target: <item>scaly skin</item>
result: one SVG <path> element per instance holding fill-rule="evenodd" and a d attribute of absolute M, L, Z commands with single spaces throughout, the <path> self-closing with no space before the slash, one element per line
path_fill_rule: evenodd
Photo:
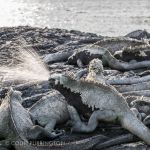
<path fill-rule="evenodd" d="M 130 47 L 125 48 L 122 50 L 122 54 L 121 58 L 118 58 L 124 61 L 128 62 L 132 60 L 141 61 L 150 60 L 150 45 L 144 45 L 140 46 Z"/>
<path fill-rule="evenodd" d="M 51 54 L 46 55 L 43 60 L 45 63 L 50 63 L 61 62 L 67 60 L 73 53 L 73 51 L 65 51 L 67 50 L 59 52 L 58 52 Z"/>
<path fill-rule="evenodd" d="M 89 64 L 89 63 L 92 59 L 97 58 L 102 59 L 103 54 L 105 53 L 106 49 L 103 48 L 99 46 L 92 44 L 94 45 L 89 45 L 76 50 L 68 59 L 68 63 L 72 65 L 79 65 L 77 66 L 82 67 Z"/>
<path fill-rule="evenodd" d="M 78 65 L 79 67 L 83 67 L 84 65 L 88 65 L 91 60 L 95 58 L 98 58 L 102 60 L 102 57 L 107 50 L 112 54 L 114 54 L 116 52 L 129 47 L 142 46 L 147 46 L 147 43 L 146 43 L 142 41 L 137 40 L 125 37 L 121 37 L 117 38 L 106 38 L 99 41 L 94 44 L 77 49 L 68 59 L 68 63 L 72 65 Z M 103 64 L 106 64 L 105 60 L 103 60 Z"/>
<path fill-rule="evenodd" d="M 123 127 L 128 130 L 132 133 L 140 138 L 149 145 L 150 145 L 150 130 L 139 120 L 138 120 L 128 106 L 123 96 L 116 90 L 111 86 L 101 83 L 95 82 L 97 81 L 80 80 L 76 81 L 75 79 L 70 76 L 66 75 L 60 75 L 52 78 L 60 82 L 60 84 L 69 89 L 73 92 L 75 93 L 79 93 L 81 95 L 83 104 L 88 105 L 88 107 L 91 107 L 93 111 L 94 111 L 89 120 L 88 125 L 84 124 L 81 120 L 76 110 L 72 107 L 68 108 L 70 113 L 71 119 L 73 119 L 75 123 L 73 129 L 74 131 L 81 132 L 91 132 L 95 130 L 97 126 L 99 121 L 112 121 L 110 122 L 116 121 L 116 120 L 120 122 L 122 126 Z"/>
<path fill-rule="evenodd" d="M 0 107 L 0 113 L 1 117 L 0 122 L 0 138 L 6 140 L 13 141 L 17 136 L 15 130 L 14 132 L 14 128 L 17 128 L 17 132 L 24 135 L 26 139 L 35 140 L 46 138 L 49 139 L 55 138 L 57 135 L 50 134 L 49 132 L 45 132 L 47 131 L 43 128 L 39 126 L 35 126 L 31 121 L 29 113 L 24 109 L 20 103 L 22 101 L 21 94 L 21 93 L 17 91 L 13 91 L 13 89 L 10 89 L 5 99 L 2 103 Z M 13 115 L 13 119 L 12 117 Z M 15 125 L 14 123 L 15 121 Z"/>
<path fill-rule="evenodd" d="M 105 48 L 111 52 L 111 54 L 113 54 L 117 51 L 121 50 L 123 48 L 130 47 L 131 45 L 131 47 L 143 45 L 147 45 L 147 43 L 145 43 L 145 42 L 134 39 L 133 39 L 126 37 L 117 37 L 113 38 L 106 38 L 99 41 L 94 44 L 102 47 Z"/>
<path fill-rule="evenodd" d="M 121 71 L 130 70 L 139 69 L 149 67 L 150 63 L 150 61 L 148 60 L 146 60 L 144 61 L 131 63 L 125 62 L 122 61 L 117 59 L 112 55 L 110 55 L 112 54 L 108 51 L 107 50 L 103 56 L 103 59 L 107 62 L 110 68 L 116 69 Z"/>
<path fill-rule="evenodd" d="M 0 135 L 4 136 L 1 138 L 5 138 L 5 141 L 0 141 L 1 145 L 2 144 L 0 148 L 6 150 L 7 150 L 12 143 L 13 145 L 11 146 L 14 146 L 16 150 L 50 150 L 48 149 L 55 150 L 59 148 L 63 150 L 75 150 L 80 149 L 87 150 L 91 148 L 95 145 L 99 143 L 101 139 L 105 139 L 107 138 L 101 135 L 95 136 L 85 139 L 77 141 L 67 143 L 66 141 L 65 143 L 61 142 L 59 143 L 54 141 L 44 142 L 43 145 L 36 145 L 33 141 L 33 144 L 29 143 L 28 139 L 36 141 L 37 140 L 44 139 L 48 139 L 56 137 L 58 135 L 53 135 L 46 131 L 46 130 L 39 126 L 34 126 L 30 118 L 30 114 L 21 106 L 20 102 L 22 101 L 21 97 L 21 93 L 17 91 L 13 91 L 13 89 L 11 89 L 8 94 L 6 99 L 3 102 L 0 108 L 0 110 L 3 110 L 1 114 L 2 119 L 2 121 L 6 120 L 4 125 L 3 122 L 0 122 L 0 129 L 1 133 Z M 6 142 L 6 144 L 10 141 L 10 145 L 5 145 Z M 4 110 L 6 109 L 7 111 Z"/>
<path fill-rule="evenodd" d="M 68 104 L 67 103 L 65 100 L 64 96 L 59 93 L 59 92 L 55 90 L 51 90 L 46 96 L 44 96 L 29 109 L 30 114 L 33 121 L 34 122 L 36 121 L 39 125 L 45 127 L 45 130 L 49 131 L 47 132 L 51 132 L 53 131 L 56 124 L 59 124 L 64 123 L 70 119 L 69 114 L 67 107 Z"/>

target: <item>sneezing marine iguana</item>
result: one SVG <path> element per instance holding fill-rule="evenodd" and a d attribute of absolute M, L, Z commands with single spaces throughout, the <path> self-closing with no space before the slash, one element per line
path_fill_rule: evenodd
<path fill-rule="evenodd" d="M 49 80 L 52 85 L 53 83 L 62 85 L 64 88 L 68 88 L 72 92 L 80 94 L 83 105 L 84 103 L 88 108 L 92 108 L 92 112 L 93 112 L 89 120 L 87 125 L 82 122 L 75 108 L 74 107 L 70 107 L 68 108 L 70 113 L 71 119 L 74 120 L 74 124 L 72 129 L 73 131 L 82 132 L 90 132 L 94 131 L 97 126 L 99 121 L 119 121 L 124 128 L 128 130 L 132 133 L 137 136 L 150 146 L 150 131 L 141 121 L 137 119 L 133 112 L 130 109 L 124 98 L 116 89 L 111 86 L 98 82 L 94 80 L 85 80 L 83 79 L 77 80 L 72 76 L 74 75 L 68 75 L 56 74 L 52 76 L 51 76 Z"/>

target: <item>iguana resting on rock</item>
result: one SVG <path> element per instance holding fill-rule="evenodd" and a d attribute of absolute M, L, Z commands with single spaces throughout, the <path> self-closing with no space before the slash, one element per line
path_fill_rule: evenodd
<path fill-rule="evenodd" d="M 96 59 L 91 60 L 89 64 L 88 68 L 80 69 L 82 70 L 77 71 L 76 75 L 76 79 L 79 79 L 85 76 L 86 74 L 86 78 L 93 78 L 98 81 L 98 80 L 101 81 L 106 79 L 104 78 L 108 78 L 106 77 L 110 75 L 113 76 L 111 75 L 116 76 L 114 75 L 119 74 L 119 71 L 115 70 L 104 70 L 102 61 L 100 59 L 96 58 Z"/>
<path fill-rule="evenodd" d="M 129 62 L 124 62 L 115 58 L 109 51 L 106 51 L 104 55 L 103 54 L 103 59 L 107 62 L 110 68 L 116 69 L 122 71 L 128 70 L 132 70 L 136 69 L 145 68 L 150 66 L 150 61 L 148 60 L 143 61 L 139 62 L 135 62 L 127 63 Z"/>
<path fill-rule="evenodd" d="M 83 47 L 76 50 L 68 59 L 68 63 L 72 65 L 78 65 L 79 67 L 83 67 L 84 65 L 88 65 L 91 60 L 95 58 L 97 58 L 102 59 L 103 54 L 108 50 L 112 55 L 113 53 L 114 55 L 115 51 L 119 51 L 125 48 L 132 46 L 132 47 L 139 46 L 146 46 L 147 44 L 147 43 L 133 39 L 122 37 L 118 37 L 120 38 L 109 38 L 103 39 L 94 44 Z M 103 63 L 105 64 L 107 63 L 103 60 Z"/>
<path fill-rule="evenodd" d="M 122 92 L 138 91 L 143 90 L 150 90 L 150 81 L 146 82 L 143 82 L 135 84 L 129 85 L 120 85 L 116 86 L 116 88 L 119 92 L 123 93 Z"/>
<path fill-rule="evenodd" d="M 50 54 L 46 55 L 43 60 L 45 63 L 50 63 L 61 62 L 67 60 L 69 56 L 70 57 L 73 53 L 73 51 L 68 51 L 64 50 L 66 51 L 62 51 Z"/>
<path fill-rule="evenodd" d="M 88 107 L 92 108 L 92 112 L 93 112 L 89 120 L 87 125 L 82 122 L 76 110 L 72 107 L 68 108 L 70 113 L 71 119 L 74 120 L 74 125 L 72 129 L 73 131 L 82 132 L 91 132 L 95 130 L 97 126 L 99 121 L 119 121 L 123 127 L 131 132 L 140 138 L 149 145 L 150 145 L 150 131 L 142 122 L 138 120 L 128 106 L 124 98 L 121 94 L 119 94 L 117 90 L 111 86 L 98 82 L 91 80 L 76 80 L 72 77 L 67 75 L 61 75 L 55 75 L 51 77 L 50 82 L 54 82 L 58 84 L 63 85 L 64 88 L 69 88 L 72 92 L 80 94 L 83 105 L 84 104 Z"/>
<path fill-rule="evenodd" d="M 67 106 L 69 107 L 66 101 L 65 100 L 64 96 L 57 91 L 56 90 L 52 90 L 45 96 L 44 96 L 29 109 L 29 111 L 31 115 L 32 120 L 41 126 L 43 126 L 48 132 L 52 132 L 53 131 L 56 124 L 59 124 L 64 123 L 70 119 L 70 118 Z"/>
<path fill-rule="evenodd" d="M 16 150 L 50 150 L 48 149 L 54 150 L 58 149 L 58 147 L 62 149 L 63 150 L 68 150 L 72 149 L 74 150 L 83 148 L 82 149 L 86 150 L 91 148 L 95 145 L 100 142 L 100 140 L 105 138 L 106 139 L 107 138 L 101 135 L 95 136 L 85 139 L 77 141 L 66 143 L 68 142 L 58 144 L 53 141 L 44 142 L 43 143 L 44 145 L 37 143 L 33 143 L 33 145 L 27 140 L 32 140 L 37 141 L 35 140 L 45 139 L 49 140 L 54 138 L 59 135 L 54 135 L 49 132 L 48 132 L 43 128 L 39 126 L 34 126 L 30 118 L 30 114 L 21 106 L 20 102 L 22 101 L 21 97 L 20 92 L 16 91 L 14 91 L 11 89 L 8 93 L 7 97 L 3 102 L 0 108 L 0 135 L 2 140 L 2 138 L 6 141 L 0 141 L 1 146 L 0 148 L 3 149 L 7 150 L 9 144 L 15 147 Z"/>
<path fill-rule="evenodd" d="M 24 135 L 26 139 L 31 140 L 37 140 L 45 138 L 50 139 L 52 139 L 58 136 L 46 131 L 45 129 L 39 126 L 33 124 L 31 120 L 30 116 L 26 109 L 24 109 L 20 103 L 22 101 L 21 94 L 19 91 L 14 91 L 11 88 L 6 97 L 2 102 L 1 106 L 0 107 L 0 139 L 13 140 L 17 137 L 14 128 L 17 127 L 17 132 Z M 14 123 L 15 121 L 15 125 Z"/>
<path fill-rule="evenodd" d="M 147 45 L 147 42 L 142 41 L 134 39 L 132 39 L 128 37 L 115 37 L 111 38 L 105 38 L 101 40 L 100 40 L 94 44 L 97 45 L 106 49 L 110 51 L 112 53 L 110 54 L 114 54 L 116 51 L 120 51 L 122 48 L 131 47 L 129 46 L 133 47 L 143 45 Z"/>
<path fill-rule="evenodd" d="M 141 96 L 150 97 L 150 90 L 141 90 L 137 91 L 132 91 L 121 93 L 125 96 L 130 96 L 128 95 L 135 96 Z"/>
<path fill-rule="evenodd" d="M 129 61 L 136 60 L 138 62 L 148 60 L 150 60 L 150 45 L 142 45 L 140 46 L 130 47 L 124 48 L 121 50 L 115 53 L 114 56 L 116 58 L 126 62 L 131 62 Z"/>
<path fill-rule="evenodd" d="M 90 45 L 77 49 L 68 59 L 68 63 L 72 65 L 79 65 L 77 66 L 82 67 L 89 64 L 89 63 L 92 59 L 97 58 L 102 59 L 103 54 L 105 53 L 106 49 L 103 48 L 99 46 L 92 44 L 94 45 Z"/>

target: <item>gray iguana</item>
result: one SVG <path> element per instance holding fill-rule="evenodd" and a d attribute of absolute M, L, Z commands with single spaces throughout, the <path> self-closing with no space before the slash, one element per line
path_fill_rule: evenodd
<path fill-rule="evenodd" d="M 82 132 L 91 132 L 95 130 L 97 126 L 99 121 L 111 121 L 109 122 L 117 121 L 126 129 L 130 131 L 132 133 L 140 138 L 149 145 L 150 145 L 150 131 L 141 121 L 137 119 L 133 112 L 130 109 L 124 98 L 116 89 L 111 86 L 92 80 L 85 80 L 83 79 L 79 80 L 75 80 L 72 75 L 65 75 L 59 74 L 61 75 L 55 75 L 51 77 L 49 81 L 53 84 L 54 82 L 61 85 L 65 88 L 69 88 L 71 92 L 80 94 L 82 103 L 86 105 L 86 107 L 88 107 L 92 108 L 92 112 L 93 112 L 89 120 L 87 125 L 81 121 L 80 117 L 79 117 L 78 113 L 74 107 L 70 107 L 68 108 L 70 113 L 71 119 L 75 121 L 74 122 L 73 131 Z"/>
<path fill-rule="evenodd" d="M 23 107 L 20 103 L 22 100 L 21 96 L 21 92 L 17 91 L 13 91 L 11 88 L 6 97 L 2 102 L 1 106 L 0 107 L 0 138 L 4 140 L 14 140 L 12 139 L 16 138 L 16 132 L 14 132 L 14 126 L 17 127 L 17 132 L 18 132 L 24 135 L 26 139 L 31 140 L 47 139 L 53 139 L 59 135 L 56 135 L 46 131 L 45 129 L 37 125 L 34 125 L 31 120 L 30 115 L 27 110 L 23 108 Z M 15 121 L 15 126 L 14 124 Z M 13 115 L 13 119 L 12 117 Z"/>
<path fill-rule="evenodd" d="M 144 45 L 148 45 L 146 44 L 148 43 L 140 40 L 133 39 L 128 37 L 112 37 L 108 38 L 105 38 L 101 40 L 100 40 L 94 44 L 100 46 L 110 51 L 111 53 L 112 54 L 113 54 L 117 51 L 119 51 L 123 48 L 129 47 L 131 46 L 132 47 Z"/>
<path fill-rule="evenodd" d="M 126 62 L 129 62 L 134 60 L 138 62 L 141 61 L 150 60 L 150 45 L 140 45 L 142 46 L 129 47 L 123 48 L 123 49 L 119 51 L 114 54 L 115 58 L 119 59 Z"/>
<path fill-rule="evenodd" d="M 40 126 L 43 126 L 46 130 L 50 132 L 53 131 L 54 128 L 56 124 L 59 124 L 64 123 L 70 119 L 69 114 L 67 106 L 68 106 L 67 102 L 65 100 L 64 96 L 57 91 L 56 90 L 52 90 L 45 96 L 44 96 L 29 109 L 30 114 L 33 121 L 33 122 L 37 122 Z"/>
<path fill-rule="evenodd" d="M 20 103 L 22 101 L 21 94 L 19 91 L 13 91 L 13 89 L 12 89 L 7 93 L 7 98 L 3 101 L 1 106 L 0 107 L 0 135 L 2 140 L 4 141 L 0 141 L 1 146 L 0 148 L 6 150 L 11 144 L 17 150 L 50 150 L 48 149 L 54 150 L 60 148 L 63 150 L 68 150 L 72 149 L 74 150 L 83 148 L 84 150 L 92 148 L 95 145 L 101 141 L 101 139 L 105 138 L 104 136 L 100 135 L 90 137 L 82 140 L 71 142 L 64 142 L 66 143 L 60 142 L 59 143 L 56 141 L 44 141 L 42 146 L 42 144 L 38 142 L 37 143 L 35 142 L 34 141 L 46 139 L 48 140 L 52 139 L 61 134 L 60 132 L 57 136 L 56 134 L 54 135 L 43 128 L 37 125 L 36 126 L 33 124 L 28 111 L 24 109 Z M 32 142 L 34 143 L 28 141 L 31 140 L 35 140 Z M 63 119 L 63 115 L 62 113 L 62 117 Z M 63 106 L 62 109 L 64 109 Z"/>

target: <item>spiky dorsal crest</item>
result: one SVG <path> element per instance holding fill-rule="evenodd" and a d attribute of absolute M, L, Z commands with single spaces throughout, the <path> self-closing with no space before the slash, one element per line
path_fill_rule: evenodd
<path fill-rule="evenodd" d="M 106 90 L 111 90 L 109 89 L 115 90 L 115 88 L 109 85 L 107 85 L 101 82 L 99 82 L 93 79 L 94 80 L 87 80 L 83 78 L 79 79 L 81 80 L 76 80 L 76 77 L 74 73 L 72 72 L 66 72 L 63 76 L 67 78 L 67 79 L 71 81 L 71 80 L 74 81 L 75 81 L 82 84 L 82 83 L 85 84 L 89 85 L 90 86 L 91 85 L 92 87 L 92 85 L 102 88 Z"/>
<path fill-rule="evenodd" d="M 66 81 L 63 85 L 63 82 L 62 85 L 66 88 L 70 89 L 71 91 L 75 93 L 79 93 L 81 95 L 82 101 L 83 103 L 87 105 L 94 110 L 94 108 L 100 109 L 102 105 L 104 106 L 102 107 L 106 107 L 102 104 L 103 102 L 103 101 L 100 100 L 101 98 L 102 97 L 103 97 L 102 100 L 104 100 L 104 101 L 104 103 L 108 102 L 110 106 L 109 107 L 113 109 L 114 108 L 113 106 L 114 104 L 112 103 L 115 103 L 115 105 L 119 105 L 120 102 L 121 103 L 123 104 L 123 107 L 127 107 L 127 102 L 126 104 L 125 99 L 113 86 L 107 85 L 107 84 L 96 81 L 94 79 L 92 80 L 81 79 L 79 80 L 74 79 L 74 74 L 72 73 L 70 73 L 65 75 L 66 79 Z M 96 97 L 97 95 L 97 98 L 93 99 L 92 95 Z M 116 101 L 119 101 L 119 103 L 118 102 Z M 106 108 L 108 107 L 107 105 Z M 120 109 L 119 107 L 118 110 Z"/>

